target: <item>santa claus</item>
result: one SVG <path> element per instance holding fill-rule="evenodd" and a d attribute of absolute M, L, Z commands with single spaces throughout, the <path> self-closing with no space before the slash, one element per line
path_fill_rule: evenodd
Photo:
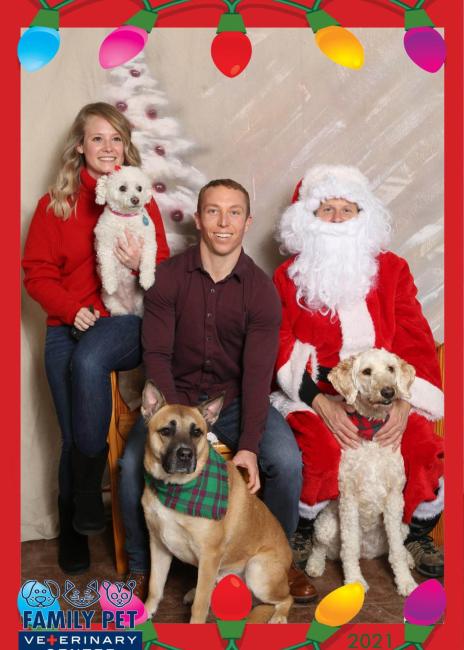
<path fill-rule="evenodd" d="M 338 496 L 338 466 L 342 449 L 359 445 L 358 430 L 349 416 L 347 405 L 331 398 L 336 393 L 327 378 L 328 372 L 342 359 L 373 347 L 384 348 L 398 355 L 414 366 L 416 373 L 409 401 L 397 400 L 392 407 L 389 418 L 375 436 L 380 445 L 401 446 L 406 474 L 404 521 L 411 526 L 406 543 L 420 572 L 430 577 L 443 575 L 443 557 L 428 535 L 436 524 L 443 508 L 443 443 L 434 432 L 432 422 L 443 417 L 443 396 L 433 336 L 416 297 L 417 291 L 407 262 L 387 249 L 391 230 L 389 213 L 373 193 L 365 176 L 354 167 L 321 165 L 311 168 L 296 188 L 292 205 L 284 212 L 279 227 L 280 240 L 284 249 L 293 255 L 276 270 L 274 279 L 282 301 L 283 313 L 277 369 L 277 382 L 280 390 L 272 394 L 272 402 L 284 415 L 292 428 L 302 452 L 304 481 L 300 505 L 300 524 L 295 540 L 295 547 L 305 547 L 311 528 L 310 522 L 327 503 Z"/>

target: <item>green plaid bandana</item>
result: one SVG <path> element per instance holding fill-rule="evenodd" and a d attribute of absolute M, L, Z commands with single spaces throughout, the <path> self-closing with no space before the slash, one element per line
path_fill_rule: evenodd
<path fill-rule="evenodd" d="M 226 461 L 210 445 L 208 459 L 200 475 L 191 481 L 184 484 L 169 484 L 146 473 L 144 475 L 145 483 L 154 490 L 158 498 L 164 506 L 192 516 L 221 520 L 225 515 L 228 504 L 228 475 Z"/>

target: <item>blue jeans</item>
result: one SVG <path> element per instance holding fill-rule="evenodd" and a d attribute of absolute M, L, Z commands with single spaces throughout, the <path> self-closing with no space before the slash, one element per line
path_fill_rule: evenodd
<path fill-rule="evenodd" d="M 114 370 L 127 370 L 135 367 L 141 362 L 141 347 L 140 336 L 141 318 L 129 314 L 127 316 L 101 317 L 77 342 L 70 334 L 71 327 L 67 325 L 51 326 L 47 328 L 45 348 L 45 367 L 57 414 L 62 436 L 62 447 L 59 470 L 59 489 L 61 499 L 66 502 L 70 501 L 73 494 L 71 460 L 71 451 L 74 444 L 82 453 L 93 457 L 104 450 L 111 416 L 111 395 L 110 372 Z"/>
<path fill-rule="evenodd" d="M 295 531 L 298 521 L 298 507 L 302 484 L 302 464 L 300 451 L 296 443 L 293 432 L 278 411 L 270 406 L 266 424 L 259 446 L 258 463 L 264 477 L 263 500 L 279 521 L 288 537 Z M 128 554 L 130 570 L 135 573 L 146 573 L 150 569 L 148 535 L 140 502 L 144 486 L 143 473 L 143 461 L 146 433 L 146 428 L 141 415 L 130 433 L 123 457 L 120 461 L 121 472 L 119 493 L 123 520 L 126 534 L 126 549 Z M 217 437 L 233 451 L 237 450 L 240 435 L 241 407 L 240 399 L 236 398 L 222 413 L 212 429 Z"/>

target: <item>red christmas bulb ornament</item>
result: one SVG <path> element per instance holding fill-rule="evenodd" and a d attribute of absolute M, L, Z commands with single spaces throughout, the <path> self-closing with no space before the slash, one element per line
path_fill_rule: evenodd
<path fill-rule="evenodd" d="M 221 579 L 216 586 L 213 592 L 211 600 L 211 608 L 215 616 L 219 619 L 228 621 L 233 620 L 238 620 L 246 618 L 251 609 L 252 603 L 251 593 L 243 581 L 237 575 L 231 574 Z"/>
<path fill-rule="evenodd" d="M 221 17 L 217 30 L 217 34 L 211 45 L 211 55 L 214 63 L 219 70 L 225 75 L 231 78 L 235 77 L 241 73 L 246 67 L 250 60 L 252 52 L 252 47 L 250 41 L 246 35 L 246 31 L 242 17 L 238 14 L 225 13 Z"/>

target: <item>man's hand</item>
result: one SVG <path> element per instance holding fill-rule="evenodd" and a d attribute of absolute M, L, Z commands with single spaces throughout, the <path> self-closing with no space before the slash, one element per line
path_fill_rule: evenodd
<path fill-rule="evenodd" d="M 248 472 L 249 476 L 249 480 L 247 486 L 251 493 L 252 494 L 256 493 L 260 487 L 259 468 L 258 470 L 257 458 L 256 454 L 247 450 L 239 450 L 232 459 L 232 461 L 236 466 L 245 468 Z"/>
<path fill-rule="evenodd" d="M 406 427 L 411 406 L 407 401 L 399 399 L 394 401 L 389 414 L 389 418 L 386 423 L 382 426 L 374 437 L 374 440 L 379 443 L 381 447 L 392 445 L 393 451 L 397 450 L 401 443 L 402 437 Z"/>
<path fill-rule="evenodd" d="M 126 267 L 134 271 L 138 271 L 140 266 L 140 262 L 142 250 L 144 243 L 144 239 L 141 237 L 137 237 L 131 233 L 129 229 L 125 228 L 125 238 L 118 237 L 114 252 L 117 259 Z"/>
<path fill-rule="evenodd" d="M 349 448 L 358 448 L 360 439 L 357 428 L 347 415 L 347 411 L 351 412 L 355 409 L 345 403 L 333 400 L 320 393 L 313 399 L 312 406 L 313 410 L 319 415 L 326 425 L 332 432 L 341 448 L 345 450 Z"/>
<path fill-rule="evenodd" d="M 97 309 L 92 312 L 86 307 L 82 307 L 77 313 L 74 320 L 73 324 L 78 330 L 85 331 L 90 327 L 94 325 L 97 320 L 100 316 L 100 313 Z"/>

